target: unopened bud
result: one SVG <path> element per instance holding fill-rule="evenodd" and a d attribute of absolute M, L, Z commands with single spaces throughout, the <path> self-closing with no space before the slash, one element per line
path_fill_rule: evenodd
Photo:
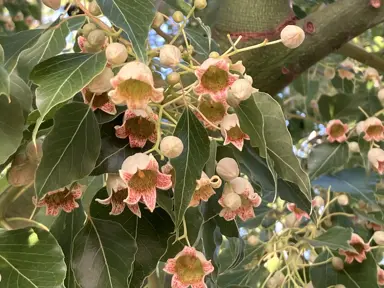
<path fill-rule="evenodd" d="M 299 27 L 295 25 L 287 25 L 281 32 L 280 36 L 283 44 L 288 48 L 293 49 L 299 47 L 303 42 L 305 38 L 305 32 Z"/>
<path fill-rule="evenodd" d="M 155 17 L 152 23 L 152 28 L 157 29 L 155 28 L 160 28 L 160 27 L 164 22 L 164 17 L 160 12 L 156 12 Z"/>
<path fill-rule="evenodd" d="M 168 74 L 166 78 L 168 84 L 170 85 L 174 85 L 180 82 L 180 74 L 177 72 L 173 72 L 169 74 Z"/>
<path fill-rule="evenodd" d="M 336 73 L 335 69 L 331 67 L 327 67 L 326 69 L 325 67 L 324 73 L 324 77 L 329 80 L 331 80 L 335 77 Z"/>
<path fill-rule="evenodd" d="M 250 79 L 248 78 L 243 78 L 245 79 L 240 79 L 236 80 L 230 88 L 228 95 L 228 99 L 232 107 L 233 106 L 237 106 L 236 103 L 239 103 L 246 100 L 251 96 L 255 89 L 252 87 L 252 83 Z"/>
<path fill-rule="evenodd" d="M 353 153 L 359 153 L 360 151 L 359 144 L 357 142 L 353 141 L 354 142 L 350 142 L 348 143 L 349 151 Z"/>
<path fill-rule="evenodd" d="M 89 83 L 88 88 L 90 92 L 100 94 L 109 91 L 112 87 L 110 81 L 114 76 L 114 74 L 111 68 L 107 67 Z"/>
<path fill-rule="evenodd" d="M 207 1 L 205 0 L 195 0 L 194 3 L 194 4 L 196 8 L 196 9 L 200 10 L 204 9 L 207 5 Z"/>
<path fill-rule="evenodd" d="M 91 1 L 88 7 L 89 12 L 94 16 L 98 16 L 102 13 L 100 8 L 96 1 L 92 1 L 92 3 Z"/>
<path fill-rule="evenodd" d="M 231 181 L 230 182 L 234 192 L 240 195 L 244 193 L 245 191 L 250 195 L 254 194 L 254 190 L 251 184 L 247 179 L 241 177 L 237 177 Z"/>
<path fill-rule="evenodd" d="M 36 142 L 36 147 L 32 141 L 27 144 L 26 149 L 26 154 L 30 162 L 39 162 L 41 158 L 43 153 L 42 148 L 43 139 L 37 139 Z"/>
<path fill-rule="evenodd" d="M 247 243 L 252 246 L 256 246 L 259 242 L 259 238 L 258 237 L 254 235 L 250 235 L 247 239 Z"/>
<path fill-rule="evenodd" d="M 172 17 L 176 23 L 180 23 L 180 22 L 184 21 L 184 16 L 182 12 L 180 11 L 175 11 Z"/>
<path fill-rule="evenodd" d="M 99 29 L 91 31 L 87 37 L 88 43 L 93 46 L 97 47 L 101 47 L 105 42 L 105 32 L 102 30 Z"/>
<path fill-rule="evenodd" d="M 218 174 L 222 179 L 226 181 L 230 181 L 236 178 L 239 174 L 239 167 L 236 161 L 232 158 L 227 157 L 220 160 L 217 165 L 216 170 Z"/>
<path fill-rule="evenodd" d="M 358 135 L 359 135 L 364 132 L 364 121 L 361 121 L 357 123 L 356 127 L 356 131 Z"/>
<path fill-rule="evenodd" d="M 30 184 L 34 179 L 35 173 L 37 166 L 35 163 L 31 163 L 27 162 L 26 164 L 11 167 L 8 172 L 7 175 L 7 179 L 9 184 L 16 187 L 23 186 Z"/>
<path fill-rule="evenodd" d="M 209 54 L 209 58 L 216 58 L 220 57 L 220 54 L 218 52 L 214 51 L 213 51 Z"/>
<path fill-rule="evenodd" d="M 60 8 L 61 4 L 61 0 L 42 0 L 43 4 L 54 10 L 58 10 Z"/>
<path fill-rule="evenodd" d="M 89 33 L 97 29 L 97 26 L 93 23 L 89 23 L 85 24 L 81 30 L 82 34 L 84 37 L 88 37 Z"/>
<path fill-rule="evenodd" d="M 173 67 L 180 63 L 181 57 L 181 53 L 179 49 L 176 46 L 167 44 L 160 49 L 160 63 L 163 65 Z"/>
<path fill-rule="evenodd" d="M 124 63 L 128 57 L 128 53 L 126 48 L 123 44 L 119 43 L 112 43 L 107 46 L 106 51 L 106 57 L 109 63 L 113 65 L 119 65 Z"/>
<path fill-rule="evenodd" d="M 376 243 L 376 244 L 380 245 L 384 245 L 384 231 L 376 231 L 373 236 L 373 238 Z"/>
<path fill-rule="evenodd" d="M 240 208 L 242 203 L 241 202 L 241 197 L 237 194 L 233 192 L 229 193 L 228 193 L 223 196 L 223 203 L 225 207 L 233 211 L 234 211 Z"/>
<path fill-rule="evenodd" d="M 332 265 L 335 270 L 339 271 L 344 269 L 344 262 L 341 258 L 337 257 L 333 257 L 332 260 Z"/>
<path fill-rule="evenodd" d="M 337 201 L 339 205 L 344 206 L 348 205 L 349 201 L 349 199 L 347 195 L 343 194 L 339 196 L 338 195 Z"/>
<path fill-rule="evenodd" d="M 320 207 L 324 206 L 324 199 L 320 196 L 316 196 L 313 200 L 313 206 L 316 207 Z"/>
<path fill-rule="evenodd" d="M 288 214 L 285 218 L 285 227 L 290 228 L 298 227 L 299 223 L 299 221 L 297 221 L 296 215 L 293 213 Z"/>
<path fill-rule="evenodd" d="M 180 138 L 173 136 L 167 136 L 162 139 L 162 140 L 160 144 L 160 150 L 164 156 L 168 157 L 169 158 L 175 158 L 179 156 L 182 152 L 184 147 L 182 142 Z"/>

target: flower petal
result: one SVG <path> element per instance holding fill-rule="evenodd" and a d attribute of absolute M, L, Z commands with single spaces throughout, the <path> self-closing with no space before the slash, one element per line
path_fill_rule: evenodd
<path fill-rule="evenodd" d="M 176 272 L 176 260 L 175 258 L 171 258 L 169 259 L 168 259 L 166 263 L 164 268 L 163 269 L 166 273 L 173 274 L 177 273 Z"/>
<path fill-rule="evenodd" d="M 147 141 L 147 139 L 138 137 L 136 135 L 130 134 L 129 137 L 129 143 L 131 148 L 143 148 L 145 145 Z"/>
<path fill-rule="evenodd" d="M 142 199 L 143 203 L 147 206 L 150 211 L 153 212 L 156 206 L 156 187 L 152 187 L 154 188 L 150 191 L 146 191 L 142 193 Z"/>
<path fill-rule="evenodd" d="M 131 212 L 140 218 L 141 218 L 141 212 L 140 208 L 138 204 L 132 205 L 126 204 L 128 208 L 129 208 Z"/>
<path fill-rule="evenodd" d="M 117 111 L 115 105 L 110 101 L 109 101 L 100 107 L 98 108 L 108 114 L 112 115 L 116 115 Z"/>
<path fill-rule="evenodd" d="M 123 170 L 119 170 L 119 174 L 122 180 L 123 179 L 127 184 L 130 181 L 134 174 L 131 174 Z"/>
<path fill-rule="evenodd" d="M 135 190 L 131 188 L 128 188 L 128 197 L 124 200 L 122 200 L 126 203 L 130 205 L 134 205 L 138 203 L 140 201 L 142 194 L 138 191 Z"/>
<path fill-rule="evenodd" d="M 172 186 L 171 175 L 169 175 L 158 172 L 157 175 L 156 187 L 162 190 L 167 190 L 171 188 Z"/>

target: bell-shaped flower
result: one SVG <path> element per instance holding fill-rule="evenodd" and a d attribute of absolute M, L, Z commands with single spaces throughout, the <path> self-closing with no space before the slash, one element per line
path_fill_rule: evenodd
<path fill-rule="evenodd" d="M 227 111 L 229 107 L 227 103 L 225 102 L 216 102 L 211 99 L 207 97 L 201 97 L 198 103 L 198 107 L 197 107 L 200 112 L 195 112 L 196 117 L 203 123 L 204 127 L 210 129 L 210 130 L 214 130 L 217 129 L 210 124 L 211 123 L 217 126 L 221 123 L 225 115 L 227 115 Z M 203 115 L 204 117 L 201 116 Z"/>
<path fill-rule="evenodd" d="M 141 212 L 138 204 L 130 205 L 124 201 L 128 196 L 128 187 L 126 182 L 124 182 L 118 174 L 108 174 L 107 178 L 107 182 L 106 184 L 109 195 L 109 197 L 105 199 L 96 199 L 97 202 L 104 205 L 111 205 L 112 207 L 110 215 L 120 215 L 124 210 L 127 206 L 131 211 L 133 213 L 139 217 L 141 217 Z"/>
<path fill-rule="evenodd" d="M 250 137 L 241 130 L 239 120 L 237 115 L 235 114 L 227 114 L 223 119 L 221 123 L 221 133 L 225 140 L 224 141 L 224 145 L 229 145 L 227 144 L 232 143 L 238 150 L 242 151 L 244 143 L 244 140 L 250 140 Z"/>
<path fill-rule="evenodd" d="M 383 175 L 384 173 L 384 150 L 383 150 L 379 148 L 373 148 L 368 151 L 368 160 L 370 164 L 373 168 L 375 170 L 381 175 Z"/>
<path fill-rule="evenodd" d="M 81 90 L 81 91 L 85 105 L 86 104 L 92 103 L 91 107 L 92 111 L 99 109 L 104 112 L 111 115 L 115 115 L 117 113 L 115 105 L 110 99 L 107 92 L 106 92 L 99 94 L 93 93 L 86 87 Z"/>
<path fill-rule="evenodd" d="M 365 71 L 363 76 L 364 80 L 368 81 L 372 81 L 374 85 L 374 87 L 380 87 L 381 78 L 382 78 L 379 74 L 377 70 L 371 67 L 368 67 Z"/>
<path fill-rule="evenodd" d="M 298 221 L 299 221 L 303 218 L 305 218 L 309 219 L 310 217 L 307 212 L 297 207 L 295 203 L 288 203 L 287 205 L 287 209 L 292 212 L 295 216 L 297 220 Z"/>
<path fill-rule="evenodd" d="M 78 184 L 73 184 L 72 186 L 63 188 L 46 193 L 39 201 L 34 197 L 32 198 L 33 202 L 37 207 L 41 207 L 46 206 L 46 215 L 57 216 L 62 208 L 63 212 L 71 213 L 74 209 L 80 207 L 76 200 L 81 198 L 82 194 L 82 186 Z"/>
<path fill-rule="evenodd" d="M 204 254 L 198 251 L 193 247 L 189 247 L 185 246 L 183 250 L 180 252 L 173 258 L 168 259 L 165 266 L 163 270 L 168 273 L 173 275 L 171 283 L 171 288 L 206 288 L 205 277 L 214 271 L 214 267 L 209 259 L 209 262 L 204 255 Z"/>
<path fill-rule="evenodd" d="M 367 141 L 380 141 L 384 140 L 384 127 L 380 119 L 376 117 L 368 117 L 364 122 L 363 128 L 363 132 L 365 132 L 365 134 L 363 138 Z"/>
<path fill-rule="evenodd" d="M 346 141 L 347 140 L 346 133 L 348 130 L 348 125 L 343 123 L 341 120 L 337 119 L 336 120 L 332 120 L 328 122 L 326 129 L 327 136 L 328 134 L 327 140 L 332 143 L 336 141 L 337 142 L 341 143 Z"/>
<path fill-rule="evenodd" d="M 380 284 L 380 286 L 384 285 L 384 270 L 379 267 L 377 267 L 377 282 L 379 286 Z"/>
<path fill-rule="evenodd" d="M 137 153 L 132 156 L 130 156 L 123 162 L 121 170 L 119 172 L 122 179 L 124 180 L 128 187 L 128 196 L 125 201 L 128 205 L 134 205 L 141 201 L 148 207 L 151 212 L 155 209 L 156 203 L 156 188 L 163 190 L 167 190 L 172 187 L 171 175 L 167 175 L 159 172 L 159 167 L 157 161 L 153 156 L 142 153 Z"/>
<path fill-rule="evenodd" d="M 140 62 L 134 61 L 126 64 L 122 67 L 116 76 L 111 79 L 111 84 L 114 89 L 109 92 L 109 95 L 116 104 L 121 104 L 125 103 L 129 109 L 145 109 L 150 100 L 151 101 L 158 103 L 164 99 L 163 92 L 163 88 L 154 88 L 154 81 L 152 72 L 148 66 Z"/>
<path fill-rule="evenodd" d="M 215 102 L 225 102 L 228 90 L 235 81 L 237 80 L 238 76 L 230 73 L 229 70 L 229 63 L 224 59 L 218 59 L 210 58 L 205 60 L 201 66 L 195 71 L 195 74 L 198 79 L 198 84 L 194 90 L 197 95 L 202 95 L 206 94 L 210 95 Z"/>
<path fill-rule="evenodd" d="M 364 241 L 358 234 L 352 233 L 351 240 L 348 241 L 349 245 L 353 247 L 356 251 L 352 251 L 341 249 L 339 249 L 339 253 L 340 255 L 344 255 L 346 257 L 345 260 L 346 263 L 350 264 L 355 260 L 360 263 L 362 263 L 366 258 L 366 252 L 370 252 L 370 245 L 364 242 Z"/>
<path fill-rule="evenodd" d="M 351 61 L 347 59 L 341 63 L 339 68 L 337 70 L 338 74 L 341 79 L 345 79 L 352 80 L 355 76 L 355 64 Z"/>
<path fill-rule="evenodd" d="M 94 78 L 92 80 L 87 86 L 88 90 L 93 93 L 102 94 L 100 93 L 108 92 L 112 87 L 110 81 L 114 76 L 114 74 L 111 68 L 107 67 L 105 67 L 103 71 L 98 75 Z"/>
<path fill-rule="evenodd" d="M 197 183 L 194 194 L 193 195 L 190 203 L 189 206 L 196 207 L 200 204 L 200 201 L 207 202 L 210 197 L 215 194 L 214 188 L 218 188 L 220 187 L 222 183 L 220 178 L 216 175 L 211 178 L 210 178 L 205 174 L 207 173 L 202 172 L 201 177 L 200 179 L 196 181 Z"/>
<path fill-rule="evenodd" d="M 148 107 L 144 110 L 133 110 L 127 109 L 124 115 L 123 122 L 122 126 L 115 126 L 115 133 L 117 138 L 124 139 L 128 137 L 131 148 L 140 148 L 144 147 L 148 139 L 151 143 L 155 143 L 157 138 L 156 127 L 156 121 L 158 120 L 158 116 Z"/>

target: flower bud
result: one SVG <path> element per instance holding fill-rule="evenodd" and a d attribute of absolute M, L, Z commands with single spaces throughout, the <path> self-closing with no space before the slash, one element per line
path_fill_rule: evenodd
<path fill-rule="evenodd" d="M 376 244 L 380 245 L 384 245 L 384 231 L 376 231 L 373 236 L 373 238 L 376 243 Z"/>
<path fill-rule="evenodd" d="M 249 237 L 248 235 L 247 242 L 248 244 L 252 246 L 256 246 L 259 242 L 259 238 L 258 237 L 254 235 L 250 235 Z"/>
<path fill-rule="evenodd" d="M 89 91 L 95 93 L 100 94 L 109 91 L 112 87 L 110 81 L 114 76 L 114 74 L 111 68 L 107 67 L 104 70 L 92 80 L 88 85 L 88 87 Z"/>
<path fill-rule="evenodd" d="M 314 207 L 320 207 L 324 206 L 324 199 L 320 196 L 315 196 L 315 197 L 312 202 Z"/>
<path fill-rule="evenodd" d="M 180 11 L 175 11 L 172 17 L 173 19 L 176 23 L 180 23 L 180 22 L 184 21 L 184 16 L 182 12 Z"/>
<path fill-rule="evenodd" d="M 379 148 L 373 148 L 368 151 L 368 160 L 373 168 L 381 175 L 383 175 L 384 173 L 384 150 L 383 150 Z"/>
<path fill-rule="evenodd" d="M 196 9 L 200 10 L 204 9 L 207 5 L 207 1 L 205 0 L 195 0 L 194 3 L 194 4 L 196 8 Z"/>
<path fill-rule="evenodd" d="M 280 271 L 276 271 L 273 275 L 267 282 L 266 287 L 269 288 L 278 288 L 283 287 L 283 284 L 285 279 L 285 275 Z"/>
<path fill-rule="evenodd" d="M 264 267 L 271 273 L 273 273 L 277 271 L 280 265 L 280 261 L 279 257 L 275 256 L 271 258 L 264 264 Z"/>
<path fill-rule="evenodd" d="M 341 258 L 337 257 L 333 257 L 332 260 L 332 265 L 335 270 L 339 271 L 344 269 L 344 262 Z"/>
<path fill-rule="evenodd" d="M 382 89 L 378 92 L 378 98 L 381 103 L 382 106 L 384 106 L 384 88 Z"/>
<path fill-rule="evenodd" d="M 360 151 L 359 145 L 358 143 L 353 141 L 354 142 L 350 142 L 348 143 L 349 151 L 353 153 L 359 153 Z"/>
<path fill-rule="evenodd" d="M 101 47 L 105 42 L 105 33 L 103 30 L 97 29 L 92 31 L 91 31 L 87 37 L 88 43 L 92 46 Z"/>
<path fill-rule="evenodd" d="M 287 25 L 281 32 L 280 36 L 283 44 L 288 48 L 293 49 L 299 47 L 303 42 L 305 38 L 305 32 L 299 27 L 295 25 Z"/>
<path fill-rule="evenodd" d="M 42 0 L 43 4 L 54 10 L 58 10 L 60 8 L 61 4 L 61 0 Z"/>
<path fill-rule="evenodd" d="M 356 131 L 358 135 L 359 135 L 364 132 L 364 121 L 359 121 L 356 126 Z"/>
<path fill-rule="evenodd" d="M 339 205 L 344 206 L 348 205 L 349 201 L 349 199 L 347 195 L 343 194 L 339 196 L 338 195 L 337 201 Z"/>
<path fill-rule="evenodd" d="M 162 65 L 169 66 L 173 67 L 180 63 L 181 57 L 181 53 L 179 49 L 176 46 L 167 44 L 160 49 L 160 62 Z"/>
<path fill-rule="evenodd" d="M 88 23 L 84 25 L 82 29 L 82 34 L 84 37 L 88 37 L 89 33 L 97 29 L 97 26 L 93 23 Z"/>
<path fill-rule="evenodd" d="M 94 16 L 98 16 L 102 13 L 100 8 L 96 1 L 95 0 L 91 2 L 90 1 L 88 8 L 89 12 Z"/>
<path fill-rule="evenodd" d="M 249 195 L 250 195 L 254 194 L 254 190 L 251 184 L 247 179 L 241 177 L 237 177 L 230 182 L 234 192 L 240 195 L 246 193 Z"/>
<path fill-rule="evenodd" d="M 156 12 L 154 19 L 152 23 L 152 28 L 157 29 L 155 28 L 160 28 L 160 27 L 164 22 L 164 17 L 160 12 Z"/>
<path fill-rule="evenodd" d="M 93 46 L 87 41 L 85 41 L 84 44 L 84 51 L 88 53 L 96 53 L 100 51 L 101 49 L 102 48 L 97 46 Z"/>
<path fill-rule="evenodd" d="M 119 43 L 112 43 L 107 46 L 105 53 L 106 51 L 106 57 L 109 63 L 113 65 L 117 65 L 122 64 L 125 62 L 128 57 L 128 53 L 126 48 L 123 44 Z"/>
<path fill-rule="evenodd" d="M 298 227 L 300 221 L 297 221 L 297 219 L 295 213 L 292 213 L 288 214 L 285 218 L 285 227 L 290 228 Z"/>
<path fill-rule="evenodd" d="M 347 288 L 342 284 L 338 284 L 333 287 L 335 288 Z"/>
<path fill-rule="evenodd" d="M 169 74 L 168 74 L 166 78 L 168 84 L 171 85 L 175 85 L 180 82 L 180 74 L 177 72 L 173 72 Z"/>
<path fill-rule="evenodd" d="M 175 158 L 179 156 L 182 152 L 184 147 L 182 142 L 180 138 L 173 136 L 167 136 L 162 139 L 162 140 L 160 144 L 160 150 L 163 154 L 165 156 L 169 158 Z"/>
<path fill-rule="evenodd" d="M 214 51 L 213 51 L 209 54 L 209 58 L 215 58 L 213 59 L 220 57 L 220 54 L 218 52 Z"/>
<path fill-rule="evenodd" d="M 35 173 L 37 166 L 35 163 L 31 163 L 27 162 L 27 163 L 20 165 L 11 167 L 8 171 L 7 176 L 8 183 L 13 186 L 18 187 L 27 185 L 31 183 L 34 179 Z"/>
<path fill-rule="evenodd" d="M 237 163 L 234 159 L 226 157 L 220 160 L 217 165 L 216 170 L 218 174 L 222 179 L 226 181 L 230 181 L 236 178 L 239 174 L 239 167 Z"/>
<path fill-rule="evenodd" d="M 26 154 L 30 162 L 39 162 L 41 159 L 43 153 L 42 148 L 43 139 L 37 139 L 36 142 L 36 148 L 35 146 L 33 142 L 34 141 L 29 142 L 26 147 Z"/>
<path fill-rule="evenodd" d="M 241 202 L 241 197 L 237 194 L 233 192 L 232 192 L 225 194 L 223 197 L 223 203 L 225 207 L 233 211 L 234 211 L 240 208 L 242 203 Z"/>
<path fill-rule="evenodd" d="M 255 89 L 252 86 L 252 78 L 243 78 L 245 79 L 240 79 L 236 80 L 230 88 L 229 91 L 228 95 L 228 99 L 231 105 L 238 103 L 239 103 L 246 100 L 251 96 Z M 236 106 L 238 105 L 233 105 Z"/>
<path fill-rule="evenodd" d="M 327 67 L 326 69 L 325 67 L 324 73 L 324 77 L 329 80 L 331 80 L 335 77 L 336 73 L 335 69 L 331 67 Z"/>

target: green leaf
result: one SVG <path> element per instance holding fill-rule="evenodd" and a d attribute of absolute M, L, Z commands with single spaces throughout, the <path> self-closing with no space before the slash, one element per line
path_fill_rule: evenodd
<path fill-rule="evenodd" d="M 0 137 L 1 141 L 0 158 L 0 164 L 4 163 L 8 158 L 11 155 L 17 150 L 22 139 L 23 138 L 24 122 L 23 110 L 17 99 L 13 97 L 11 98 L 11 102 L 5 97 L 0 97 Z"/>
<path fill-rule="evenodd" d="M 93 199 L 97 192 L 105 186 L 104 175 L 101 175 L 97 176 L 91 176 L 87 177 L 82 181 L 86 182 L 83 184 L 80 180 L 80 184 L 86 185 L 87 189 L 83 192 L 82 197 L 82 203 L 85 211 L 89 211 L 89 209 Z"/>
<path fill-rule="evenodd" d="M 73 102 L 62 107 L 56 114 L 54 118 L 54 125 L 53 129 L 46 138 L 43 144 L 43 156 L 40 164 L 36 172 L 35 185 L 37 195 L 40 197 L 46 193 L 63 187 L 83 178 L 87 176 L 92 172 L 99 154 L 100 148 L 100 133 L 98 124 L 92 111 L 87 104 Z"/>
<path fill-rule="evenodd" d="M 97 0 L 98 3 L 103 13 L 112 23 L 121 28 L 126 32 L 133 46 L 133 49 L 138 59 L 145 63 L 146 63 L 147 59 L 146 43 L 149 31 L 156 12 L 155 4 L 155 0 L 143 0 L 139 1 L 133 0 Z"/>
<path fill-rule="evenodd" d="M 310 269 L 310 276 L 314 287 L 319 288 L 327 288 L 339 284 L 341 284 L 349 288 L 378 288 L 377 279 L 377 265 L 375 260 L 371 253 L 367 253 L 367 259 L 360 264 L 355 261 L 351 264 L 345 264 L 344 270 L 338 271 L 332 267 L 332 263 L 328 263 L 323 265 L 312 266 Z M 315 264 L 325 261 L 333 256 L 327 251 L 323 251 L 316 259 Z"/>
<path fill-rule="evenodd" d="M 196 180 L 200 179 L 203 168 L 209 157 L 210 143 L 206 129 L 203 126 L 193 113 L 187 107 L 180 118 L 173 135 L 181 139 L 183 143 L 184 147 L 182 154 L 179 157 L 171 159 L 171 163 L 176 172 L 176 180 L 174 194 L 175 227 L 179 227 L 190 202 L 196 186 Z"/>
<path fill-rule="evenodd" d="M 104 69 L 106 62 L 105 51 L 95 54 L 73 53 L 56 56 L 42 62 L 35 66 L 30 75 L 30 80 L 39 86 L 36 90 L 36 104 L 40 112 L 41 117 L 37 122 L 34 131 L 34 139 L 44 118 L 53 107 L 70 99 Z"/>
<path fill-rule="evenodd" d="M 124 288 L 129 287 L 128 282 L 128 278 L 132 271 L 132 266 L 137 250 L 137 246 L 133 237 L 120 224 L 116 222 L 89 217 L 85 227 L 77 233 L 73 242 L 72 259 L 72 267 L 76 281 L 83 288 Z"/>
<path fill-rule="evenodd" d="M 218 146 L 216 141 L 215 140 L 211 140 L 210 143 L 210 155 L 205 167 L 205 172 L 209 178 L 215 175 L 216 167 L 216 162 L 217 146 Z"/>
<path fill-rule="evenodd" d="M 209 27 L 204 25 L 205 24 L 201 24 L 197 27 L 185 28 L 185 32 L 187 37 L 190 41 L 195 50 L 196 53 L 205 57 L 205 59 L 208 58 L 211 51 L 219 51 L 219 49 L 217 43 L 212 39 L 211 38 L 211 32 Z"/>
<path fill-rule="evenodd" d="M 314 247 L 327 247 L 333 250 L 337 250 L 337 249 L 341 248 L 345 250 L 352 250 L 353 252 L 353 248 L 347 243 L 351 239 L 352 231 L 350 228 L 345 228 L 336 226 L 331 228 L 324 233 L 317 237 L 311 240 L 310 239 L 306 240 Z"/>
<path fill-rule="evenodd" d="M 315 179 L 324 174 L 336 171 L 338 169 L 348 162 L 349 155 L 349 151 L 348 144 L 344 142 L 345 143 L 323 143 L 314 147 L 309 155 L 308 160 L 308 172 L 311 179 Z"/>
<path fill-rule="evenodd" d="M 347 79 L 343 79 L 336 75 L 331 81 L 334 87 L 340 91 L 340 92 L 349 94 L 354 93 L 355 87 L 355 85 L 353 81 Z"/>
<path fill-rule="evenodd" d="M 171 6 L 173 9 L 182 11 L 183 13 L 183 14 L 187 15 L 191 9 L 192 8 L 189 4 L 184 1 L 186 0 L 164 0 L 164 2 Z"/>
<path fill-rule="evenodd" d="M 33 95 L 28 85 L 27 85 L 15 72 L 10 75 L 10 81 L 11 87 L 10 85 L 11 90 L 10 95 L 11 93 L 12 97 L 17 98 L 18 101 L 21 105 L 25 113 L 29 113 L 32 109 L 32 105 Z"/>
<path fill-rule="evenodd" d="M 310 103 L 311 100 L 315 99 L 319 90 L 319 81 L 313 80 L 311 78 L 311 73 L 308 71 L 303 73 L 297 78 L 295 80 L 292 84 L 295 90 L 305 97 L 306 104 Z"/>
<path fill-rule="evenodd" d="M 5 60 L 4 65 L 8 72 L 11 73 L 15 67 L 17 63 L 20 53 L 24 50 L 32 46 L 37 40 L 44 31 L 44 29 L 34 29 L 30 30 L 23 31 L 9 36 L 0 36 L 0 43 L 4 50 L 4 58 Z"/>
<path fill-rule="evenodd" d="M 4 65 L 0 64 L 0 96 L 5 95 L 10 101 L 10 76 L 7 71 L 3 66 Z"/>
<path fill-rule="evenodd" d="M 73 274 L 72 267 L 71 259 L 73 247 L 73 241 L 76 235 L 83 227 L 85 219 L 85 214 L 82 206 L 80 201 L 80 207 L 74 210 L 70 213 L 61 212 L 59 216 L 55 220 L 53 224 L 50 229 L 51 233 L 55 237 L 62 249 L 65 257 L 65 262 L 67 266 L 67 273 L 65 281 L 65 288 L 75 288 L 79 287 L 76 282 Z"/>
<path fill-rule="evenodd" d="M 63 253 L 54 237 L 49 232 L 41 230 L 37 228 L 27 228 L 23 229 L 10 231 L 0 230 L 0 255 L 1 277 L 1 287 L 8 288 L 13 288 L 17 287 L 24 288 L 38 288 L 43 287 L 58 288 L 62 288 L 66 270 Z"/>
<path fill-rule="evenodd" d="M 1 44 L 0 47 L 0 64 L 3 64 L 4 62 L 4 50 Z"/>

